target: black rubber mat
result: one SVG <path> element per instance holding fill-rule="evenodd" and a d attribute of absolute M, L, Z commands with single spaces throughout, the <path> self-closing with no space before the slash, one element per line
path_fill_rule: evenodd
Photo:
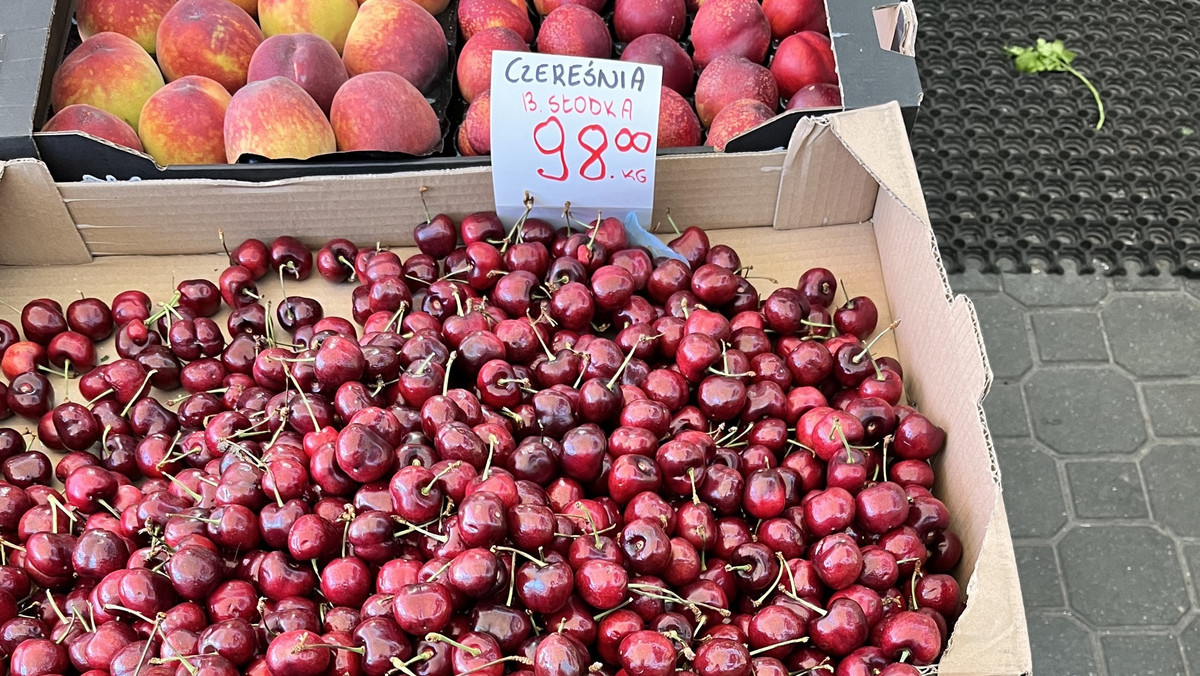
<path fill-rule="evenodd" d="M 1115 4 L 1107 0 L 1081 0 L 1040 3 L 1015 0 L 919 0 L 918 62 L 926 94 L 914 131 L 913 146 L 931 216 L 947 267 L 958 272 L 968 265 L 988 270 L 1060 272 L 1068 259 L 1082 272 L 1146 274 L 1171 273 L 1200 278 L 1200 132 L 1200 44 L 1193 38 L 1200 21 L 1200 0 L 1139 0 Z M 1101 131 L 1095 130 L 1096 107 L 1085 85 L 1067 73 L 1017 74 L 1004 46 L 1033 44 L 1038 37 L 1063 40 L 1078 56 L 1072 65 L 1091 79 L 1103 96 L 1108 118 Z"/>

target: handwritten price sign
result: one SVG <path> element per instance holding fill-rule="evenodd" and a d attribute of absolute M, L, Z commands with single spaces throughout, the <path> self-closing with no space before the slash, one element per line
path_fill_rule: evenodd
<path fill-rule="evenodd" d="M 632 211 L 648 222 L 652 210 L 662 67 L 616 61 L 514 52 L 494 52 L 491 85 L 491 127 L 493 182 L 498 215 L 510 223 L 526 212 L 525 195 L 533 197 L 532 216 L 554 221 L 560 218 L 565 203 L 570 201 L 573 214 L 581 220 L 591 220 L 597 210 L 623 215 Z"/>

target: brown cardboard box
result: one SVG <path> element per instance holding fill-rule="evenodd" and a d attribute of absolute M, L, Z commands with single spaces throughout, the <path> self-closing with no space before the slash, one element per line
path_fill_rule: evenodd
<path fill-rule="evenodd" d="M 906 368 L 907 397 L 949 433 L 947 447 L 934 464 L 939 478 L 934 491 L 951 509 L 953 530 L 964 540 L 964 556 L 957 575 L 969 598 L 940 666 L 942 676 L 1017 676 L 1031 671 L 1027 630 L 996 463 L 980 402 L 991 380 L 974 310 L 967 298 L 953 295 L 941 266 L 898 106 L 892 105 L 801 121 L 786 152 L 659 159 L 658 208 L 670 207 L 677 223 L 705 226 L 713 242 L 733 244 L 756 275 L 792 285 L 804 269 L 818 264 L 836 272 L 852 295 L 870 295 L 880 306 L 880 327 L 897 317 L 904 322 L 878 345 L 881 353 L 899 356 Z M 6 165 L 0 180 L 0 260 L 0 298 L 17 306 L 42 295 L 68 301 L 80 290 L 107 300 L 124 288 L 143 288 L 157 301 L 168 298 L 177 281 L 201 275 L 213 279 L 226 264 L 215 231 L 223 227 L 229 240 L 294 233 L 316 247 L 333 236 L 349 236 L 362 244 L 409 245 L 411 225 L 423 217 L 416 189 L 427 185 L 430 209 L 458 215 L 492 207 L 488 169 L 373 176 L 300 178 L 268 184 L 243 184 L 227 181 L 165 181 L 138 183 L 54 184 L 38 162 L 19 161 Z M 315 280 L 287 286 L 345 313 L 350 291 Z M 0 307 L 0 318 L 17 319 L 9 308 Z M 758 279 L 760 292 L 775 284 Z"/>

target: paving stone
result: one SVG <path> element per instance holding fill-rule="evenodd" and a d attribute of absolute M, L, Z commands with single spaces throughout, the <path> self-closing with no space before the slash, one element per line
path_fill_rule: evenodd
<path fill-rule="evenodd" d="M 1074 274 L 1052 275 L 1037 272 L 1030 274 L 1002 274 L 1003 289 L 1006 293 L 1027 306 L 1094 306 L 1108 295 L 1108 285 L 1104 278 L 1095 276 Z"/>
<path fill-rule="evenodd" d="M 1094 676 L 1100 673 L 1088 631 L 1064 615 L 1032 614 L 1027 617 L 1034 676 Z"/>
<path fill-rule="evenodd" d="M 1020 385 L 998 382 L 994 382 L 984 401 L 984 407 L 990 431 L 994 437 L 1028 437 L 1030 433 L 1026 410 Z"/>
<path fill-rule="evenodd" d="M 1187 662 L 1193 667 L 1193 671 L 1200 670 L 1200 615 L 1191 621 L 1180 636 L 1180 643 L 1183 649 Z"/>
<path fill-rule="evenodd" d="M 1014 545 L 1024 605 L 1028 608 L 1042 607 L 1061 608 L 1065 606 L 1061 581 L 1052 546 L 1048 544 Z"/>
<path fill-rule="evenodd" d="M 1093 312 L 1077 311 L 1032 312 L 1031 318 L 1039 355 L 1043 361 L 1052 362 L 1083 361 L 1108 361 L 1108 355 L 1098 315 Z"/>
<path fill-rule="evenodd" d="M 1178 535 L 1188 537 L 1200 536 L 1200 504 L 1196 492 L 1196 479 L 1200 474 L 1200 448 L 1187 445 L 1159 445 L 1150 449 L 1141 462 L 1155 520 L 1165 525 Z"/>
<path fill-rule="evenodd" d="M 1145 518 L 1148 514 L 1147 503 L 1142 486 L 1137 464 L 1133 462 L 1073 462 L 1065 464 L 1076 516 L 1082 518 Z"/>
<path fill-rule="evenodd" d="M 996 450 L 1002 476 L 1002 482 L 1011 531 L 1015 537 L 1048 537 L 1054 535 L 1067 521 L 1067 513 L 1054 460 L 1028 439 L 997 439 Z"/>
<path fill-rule="evenodd" d="M 1200 384 L 1194 383 L 1144 384 L 1142 388 L 1147 410 L 1157 436 L 1200 436 Z"/>
<path fill-rule="evenodd" d="M 979 319 L 992 371 L 998 379 L 1015 379 L 1031 368 L 1032 362 L 1023 315 L 1023 308 L 1006 296 L 997 295 L 976 295 L 972 297 Z"/>
<path fill-rule="evenodd" d="M 1187 569 L 1185 572 L 1189 575 L 1193 582 L 1193 589 L 1200 587 L 1200 544 L 1189 544 L 1184 546 L 1184 553 L 1187 564 Z"/>
<path fill-rule="evenodd" d="M 1181 676 L 1186 673 L 1179 645 L 1175 638 L 1169 635 L 1113 635 L 1101 637 L 1101 645 L 1109 676 Z"/>
<path fill-rule="evenodd" d="M 1115 361 L 1139 376 L 1184 376 L 1200 373 L 1200 331 L 1195 330 L 1200 324 L 1200 303 L 1177 294 L 1138 294 L 1115 297 L 1102 311 L 1103 321 Z"/>
<path fill-rule="evenodd" d="M 1110 369 L 1065 368 L 1061 369 L 1038 369 L 1025 384 L 1025 393 L 1037 437 L 1056 451 L 1067 454 L 1129 453 L 1136 450 L 1146 439 L 1145 425 L 1133 384 L 1122 374 Z"/>
<path fill-rule="evenodd" d="M 1098 626 L 1149 626 L 1174 624 L 1187 612 L 1190 603 L 1173 542 L 1170 538 L 1147 526 L 1108 525 L 1076 528 L 1065 535 L 1057 545 L 1070 605 L 1084 619 Z"/>
<path fill-rule="evenodd" d="M 964 272 L 955 274 L 948 274 L 948 280 L 954 293 L 966 293 L 984 291 L 998 291 L 1000 286 L 1000 279 L 998 274 L 986 274 L 974 269 L 967 268 Z"/>

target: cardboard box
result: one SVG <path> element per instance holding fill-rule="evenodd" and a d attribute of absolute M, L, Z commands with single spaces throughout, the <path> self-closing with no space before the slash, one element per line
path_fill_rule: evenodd
<path fill-rule="evenodd" d="M 834 271 L 852 295 L 869 295 L 879 304 L 881 328 L 897 316 L 905 321 L 878 345 L 880 353 L 898 356 L 906 368 L 906 397 L 949 433 L 946 450 L 937 457 L 935 494 L 947 503 L 965 551 L 957 576 L 969 598 L 940 666 L 941 676 L 1017 676 L 1031 671 L 1026 623 L 996 463 L 981 404 L 992 378 L 970 300 L 952 293 L 939 258 L 898 106 L 894 104 L 799 121 L 788 151 L 739 155 L 659 159 L 658 207 L 671 207 L 677 223 L 705 226 L 713 243 L 732 244 L 757 275 L 793 285 L 802 271 L 818 264 Z M 227 262 L 219 252 L 218 227 L 232 243 L 250 236 L 268 239 L 283 233 L 298 235 L 314 248 L 334 236 L 347 236 L 362 244 L 411 245 L 411 226 L 421 212 L 416 188 L 427 185 L 431 210 L 461 214 L 491 207 L 488 169 L 348 177 L 311 177 L 266 184 L 244 184 L 226 181 L 168 181 L 110 184 L 53 184 L 44 165 L 28 160 L 8 163 L 0 180 L 0 238 L 7 267 L 0 266 L 0 297 L 18 307 L 34 297 L 74 298 L 77 290 L 106 299 L 127 288 L 144 289 L 157 301 L 168 298 L 179 280 L 200 276 L 214 279 Z M 334 312 L 347 313 L 350 288 L 313 280 L 288 285 L 289 292 L 313 296 Z M 277 299 L 280 292 L 268 278 L 260 287 Z M 763 293 L 775 285 L 760 279 L 754 282 Z M 10 310 L 0 305 L 0 318 L 17 319 Z"/>
<path fill-rule="evenodd" d="M 7 0 L 0 4 L 0 31 L 4 31 L 0 48 L 0 160 L 34 157 L 46 162 L 56 182 L 80 181 L 86 176 L 130 180 L 206 178 L 264 182 L 301 176 L 419 171 L 488 166 L 488 158 L 456 157 L 453 138 L 463 111 L 454 112 L 461 102 L 451 107 L 448 133 L 441 154 L 419 159 L 388 153 L 341 153 L 298 161 L 271 161 L 249 164 L 157 167 L 149 157 L 81 133 L 37 133 L 49 116 L 49 84 L 66 50 L 72 30 L 73 3 L 69 0 Z M 827 3 L 827 13 L 845 110 L 899 101 L 910 131 L 922 96 L 914 56 L 916 16 L 911 0 L 892 0 L 880 6 L 873 0 L 839 0 Z M 765 151 L 785 146 L 800 115 L 782 115 L 729 144 L 728 152 Z M 453 89 L 448 81 L 436 94 L 435 108 L 443 118 Z M 456 40 L 454 5 L 440 17 L 452 47 Z M 712 152 L 711 148 L 690 148 L 682 153 Z M 681 150 L 670 150 L 663 154 L 678 154 Z"/>

